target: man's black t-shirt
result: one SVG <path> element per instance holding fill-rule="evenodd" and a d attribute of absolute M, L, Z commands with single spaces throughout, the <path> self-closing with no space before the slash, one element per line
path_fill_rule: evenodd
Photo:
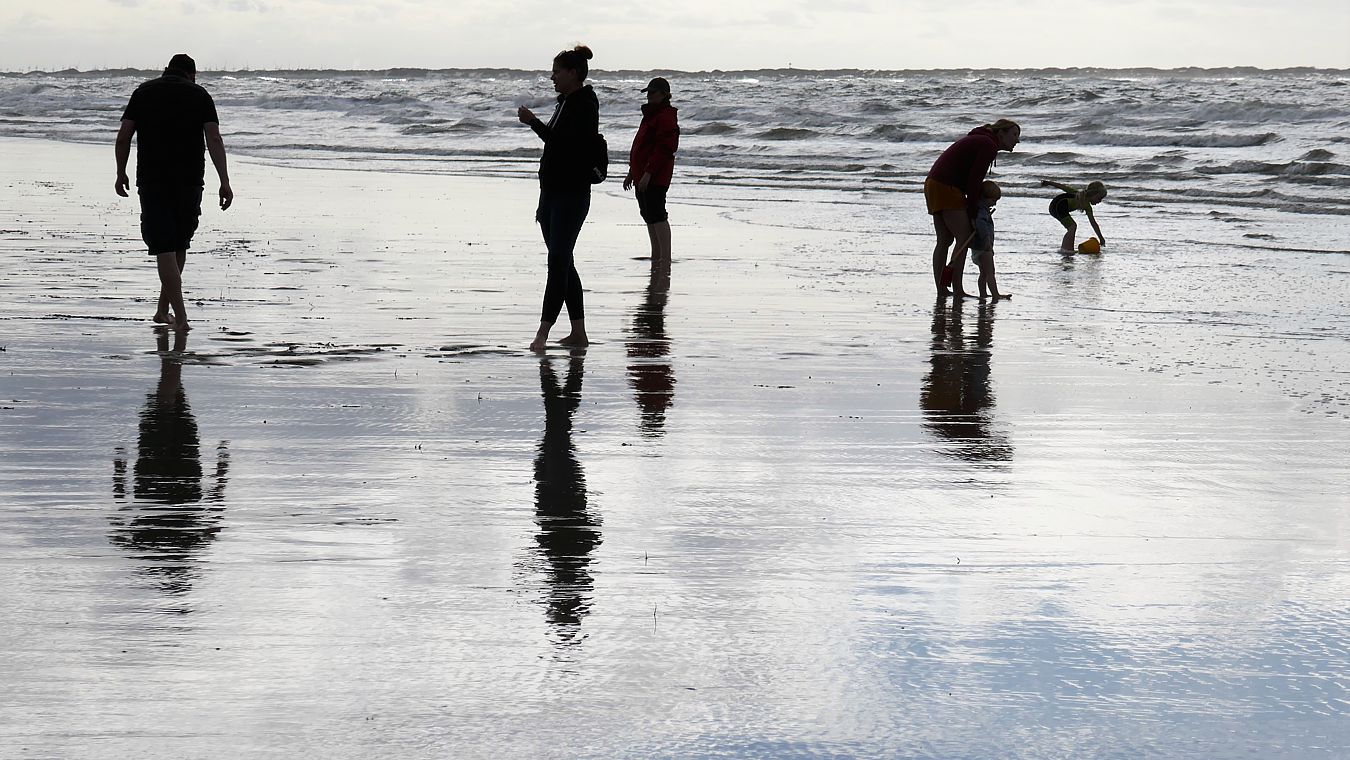
<path fill-rule="evenodd" d="M 206 123 L 218 123 L 218 116 L 212 99 L 205 89 L 183 76 L 167 72 L 163 76 L 143 83 L 134 91 L 121 119 L 135 122 L 137 137 L 137 185 L 171 185 L 200 187 L 203 183 L 205 142 L 203 128 Z"/>

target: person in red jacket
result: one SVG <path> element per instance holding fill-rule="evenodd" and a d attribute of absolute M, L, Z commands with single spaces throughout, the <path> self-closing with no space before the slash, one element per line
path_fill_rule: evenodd
<path fill-rule="evenodd" d="M 933 164 L 924 182 L 924 193 L 928 212 L 933 216 L 936 239 L 932 262 L 934 280 L 939 296 L 953 295 L 958 298 L 966 297 L 962 284 L 962 272 L 986 175 L 999 150 L 1011 152 L 1020 139 L 1020 127 L 1012 120 L 1000 119 L 994 123 L 978 127 L 946 149 Z M 952 291 L 948 292 L 943 281 L 943 271 L 947 261 L 947 250 L 956 241 L 951 257 Z"/>
<path fill-rule="evenodd" d="M 679 140 L 677 109 L 670 104 L 671 96 L 670 84 L 665 78 L 655 77 L 641 92 L 646 93 L 648 102 L 642 106 L 643 116 L 630 152 L 629 169 L 622 186 L 627 191 L 636 184 L 636 196 L 640 213 L 648 228 L 653 264 L 669 263 L 671 255 L 671 233 L 666 206 L 666 196 L 672 180 L 674 162 Z"/>

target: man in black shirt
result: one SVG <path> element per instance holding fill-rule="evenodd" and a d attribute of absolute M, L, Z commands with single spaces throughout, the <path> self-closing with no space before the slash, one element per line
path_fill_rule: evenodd
<path fill-rule="evenodd" d="M 220 181 L 219 202 L 222 211 L 231 205 L 233 197 L 226 166 L 226 156 L 214 103 L 205 89 L 195 83 L 196 71 L 194 59 L 182 53 L 173 56 L 161 77 L 143 83 L 135 90 L 122 116 L 115 147 L 117 166 L 116 193 L 127 198 L 129 181 L 126 171 L 133 133 L 138 135 L 136 183 L 141 205 L 141 233 L 151 255 L 156 257 L 161 289 L 154 321 L 181 331 L 190 329 L 183 300 L 181 275 L 192 236 L 197 227 L 203 189 L 204 150 L 209 153 Z"/>

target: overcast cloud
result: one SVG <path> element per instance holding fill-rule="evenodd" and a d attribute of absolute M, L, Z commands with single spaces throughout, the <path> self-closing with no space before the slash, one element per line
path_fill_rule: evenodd
<path fill-rule="evenodd" d="M 797 0 L 683 0 L 671 3 L 557 0 L 7 0 L 0 7 L 0 70 L 133 67 L 160 68 L 172 52 L 190 52 L 203 68 L 296 68 L 483 67 L 546 68 L 554 52 L 581 40 L 597 52 L 592 66 L 603 69 L 879 68 L 1051 67 L 1310 66 L 1350 69 L 1350 1 L 1306 0 L 1289 7 L 1262 0 L 1106 0 L 1074 2 L 1063 0 L 844 0 L 819 4 Z"/>

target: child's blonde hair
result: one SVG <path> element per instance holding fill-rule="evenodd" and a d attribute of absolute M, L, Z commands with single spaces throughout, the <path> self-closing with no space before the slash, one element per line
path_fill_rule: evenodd
<path fill-rule="evenodd" d="M 1107 195 L 1107 190 L 1102 182 L 1098 181 L 1091 181 L 1086 188 L 1086 193 L 1090 196 L 1095 196 L 1103 200 Z"/>
<path fill-rule="evenodd" d="M 1000 186 L 997 183 L 987 180 L 982 183 L 981 190 L 982 197 L 989 200 L 996 201 L 1000 199 L 1002 194 Z"/>

